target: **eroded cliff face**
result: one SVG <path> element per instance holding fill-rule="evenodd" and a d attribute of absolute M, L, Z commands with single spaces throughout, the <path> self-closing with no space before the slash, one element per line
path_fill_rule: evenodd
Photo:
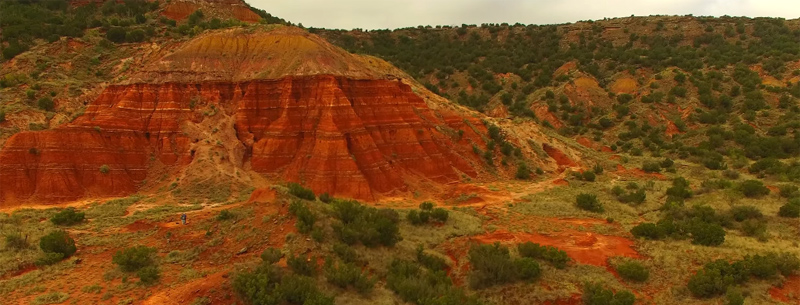
<path fill-rule="evenodd" d="M 185 19 L 190 15 L 199 9 L 209 16 L 213 16 L 224 19 L 229 18 L 251 23 L 256 23 L 260 21 L 261 17 L 249 9 L 249 7 L 241 0 L 173 0 L 165 5 L 162 14 L 166 17 L 177 21 L 181 21 Z"/>
<path fill-rule="evenodd" d="M 217 115 L 227 114 L 235 117 L 234 132 L 245 149 L 240 160 L 230 160 L 243 169 L 249 169 L 278 179 L 303 183 L 317 192 L 361 199 L 373 199 L 380 195 L 407 191 L 408 181 L 427 180 L 437 183 L 457 182 L 462 174 L 474 177 L 478 174 L 471 164 L 476 161 L 467 138 L 479 141 L 480 136 L 459 117 L 452 113 L 434 112 L 405 84 L 397 80 L 356 80 L 341 76 L 317 75 L 233 83 L 227 82 L 139 84 L 109 86 L 80 118 L 62 128 L 38 132 L 24 132 L 11 137 L 0 154 L 0 202 L 31 201 L 56 202 L 91 196 L 117 196 L 136 192 L 155 165 L 164 165 L 179 168 L 190 165 L 194 157 L 193 144 L 207 139 L 193 138 L 186 127 Z M 457 130 L 464 130 L 459 138 Z"/>

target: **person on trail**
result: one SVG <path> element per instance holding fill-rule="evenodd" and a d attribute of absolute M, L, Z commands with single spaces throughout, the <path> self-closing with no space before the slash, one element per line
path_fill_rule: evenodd
<path fill-rule="evenodd" d="M 181 216 L 181 221 L 184 226 L 186 224 L 187 216 L 184 212 Z"/>

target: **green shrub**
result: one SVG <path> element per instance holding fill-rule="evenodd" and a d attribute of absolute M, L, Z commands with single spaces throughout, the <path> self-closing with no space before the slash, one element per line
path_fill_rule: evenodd
<path fill-rule="evenodd" d="M 115 43 L 121 43 L 125 42 L 127 32 L 124 28 L 120 27 L 111 27 L 106 33 L 106 38 L 110 41 L 114 42 Z"/>
<path fill-rule="evenodd" d="M 434 208 L 435 204 L 429 201 L 424 201 L 426 202 L 422 202 L 419 206 L 419 209 L 425 211 L 430 211 Z"/>
<path fill-rule="evenodd" d="M 365 294 L 370 292 L 377 280 L 362 273 L 361 268 L 349 263 L 343 263 L 335 264 L 332 259 L 327 259 L 324 266 L 325 276 L 328 282 L 342 288 L 346 288 L 349 286 L 356 288 L 359 293 Z"/>
<path fill-rule="evenodd" d="M 41 97 L 37 102 L 37 107 L 41 109 L 47 111 L 53 111 L 55 106 L 54 101 L 49 97 Z"/>
<path fill-rule="evenodd" d="M 155 264 L 154 257 L 157 250 L 154 248 L 139 245 L 141 246 L 137 246 L 131 247 L 117 251 L 112 257 L 112 262 L 120 267 L 124 272 L 133 272 Z"/>
<path fill-rule="evenodd" d="M 583 210 L 600 213 L 604 211 L 602 204 L 600 204 L 595 195 L 591 194 L 581 193 L 576 198 L 576 206 Z"/>
<path fill-rule="evenodd" d="M 658 240 L 662 239 L 666 237 L 666 233 L 663 228 L 654 223 L 641 223 L 631 229 L 631 233 L 636 237 L 640 237 L 652 240 Z"/>
<path fill-rule="evenodd" d="M 399 216 L 396 211 L 389 209 L 378 209 L 371 207 L 362 206 L 359 202 L 350 200 L 334 200 L 332 203 L 334 214 L 340 222 L 332 225 L 334 233 L 341 241 L 347 244 L 353 244 L 359 242 L 368 247 L 372 247 L 380 245 L 387 246 L 392 246 L 400 240 L 398 224 L 399 220 Z"/>
<path fill-rule="evenodd" d="M 38 257 L 35 262 L 35 265 L 41 267 L 45 266 L 52 265 L 59 262 L 65 258 L 64 254 L 60 253 L 44 253 Z"/>
<path fill-rule="evenodd" d="M 5 111 L 0 111 L 0 123 L 5 122 L 6 118 L 6 114 Z"/>
<path fill-rule="evenodd" d="M 522 258 L 526 260 L 521 262 L 511 259 L 508 248 L 497 243 L 490 245 L 473 245 L 470 249 L 468 255 L 472 269 L 469 278 L 471 287 L 478 289 L 514 282 L 520 280 L 530 280 L 537 277 L 540 273 L 538 264 L 528 258 Z"/>
<path fill-rule="evenodd" d="M 283 256 L 283 255 L 279 249 L 270 247 L 266 249 L 262 252 L 260 256 L 262 260 L 265 264 L 271 265 L 277 263 Z"/>
<path fill-rule="evenodd" d="M 521 280 L 530 281 L 538 278 L 541 273 L 541 269 L 538 263 L 534 260 L 530 258 L 521 258 L 514 261 L 514 266 L 517 270 L 518 276 Z"/>
<path fill-rule="evenodd" d="M 740 290 L 736 288 L 730 287 L 727 289 L 726 296 L 726 305 L 744 305 L 744 300 L 745 298 Z"/>
<path fill-rule="evenodd" d="M 288 266 L 290 267 L 292 271 L 299 275 L 312 276 L 316 275 L 317 269 L 316 257 L 294 256 L 294 254 L 290 254 L 286 261 Z"/>
<path fill-rule="evenodd" d="M 299 198 L 312 201 L 316 199 L 316 197 L 313 191 L 304 187 L 301 185 L 297 183 L 290 183 L 288 184 L 289 192 L 290 194 Z"/>
<path fill-rule="evenodd" d="M 637 282 L 644 282 L 648 280 L 649 276 L 649 270 L 645 267 L 639 263 L 634 261 L 626 261 L 616 266 L 617 271 L 621 277 L 627 280 Z"/>
<path fill-rule="evenodd" d="M 783 184 L 779 186 L 779 193 L 781 197 L 786 198 L 794 198 L 800 196 L 800 187 L 799 189 L 796 185 L 790 184 Z"/>
<path fill-rule="evenodd" d="M 151 265 L 153 266 L 147 266 L 142 268 L 137 271 L 137 275 L 140 279 L 140 283 L 147 285 L 151 285 L 157 282 L 160 278 L 160 272 L 157 266 Z"/>
<path fill-rule="evenodd" d="M 430 215 L 432 219 L 438 222 L 443 223 L 447 221 L 449 217 L 449 212 L 446 210 L 442 208 L 436 208 L 432 210 Z"/>
<path fill-rule="evenodd" d="M 216 216 L 216 220 L 219 221 L 225 221 L 230 220 L 236 218 L 236 215 L 232 212 L 229 210 L 223 210 L 219 212 L 220 213 Z"/>
<path fill-rule="evenodd" d="M 648 173 L 658 173 L 660 172 L 662 167 L 661 166 L 659 163 L 655 162 L 645 162 L 642 167 L 643 170 Z"/>
<path fill-rule="evenodd" d="M 571 260 L 571 259 L 566 252 L 555 247 L 549 246 L 543 246 L 539 244 L 530 242 L 520 243 L 517 247 L 520 256 L 529 258 L 542 259 L 550 263 L 558 269 L 564 269 Z"/>
<path fill-rule="evenodd" d="M 730 212 L 734 220 L 741 222 L 750 219 L 760 219 L 764 217 L 760 210 L 753 206 L 736 206 L 731 208 Z"/>
<path fill-rule="evenodd" d="M 5 245 L 6 249 L 13 250 L 21 250 L 29 248 L 30 246 L 27 240 L 27 236 L 23 237 L 20 233 L 8 233 L 4 235 L 5 239 Z"/>
<path fill-rule="evenodd" d="M 672 166 L 674 165 L 674 161 L 673 160 L 669 158 L 666 158 L 660 162 L 659 166 L 666 169 L 667 168 L 673 167 Z"/>
<path fill-rule="evenodd" d="M 54 215 L 50 220 L 54 225 L 68 226 L 80 223 L 84 221 L 85 217 L 85 213 L 81 212 L 76 212 L 75 207 L 70 207 L 63 210 Z"/>
<path fill-rule="evenodd" d="M 448 266 L 445 260 L 439 257 L 431 255 L 425 253 L 422 245 L 420 244 L 417 248 L 417 262 L 424 266 L 428 269 L 434 271 L 441 271 L 445 270 Z"/>
<path fill-rule="evenodd" d="M 724 242 L 725 238 L 725 231 L 720 224 L 712 223 L 698 222 L 691 226 L 692 244 L 698 244 L 708 246 L 716 246 L 720 245 Z"/>
<path fill-rule="evenodd" d="M 333 250 L 336 255 L 342 260 L 347 263 L 353 263 L 358 261 L 358 255 L 354 249 L 347 245 L 342 243 L 337 243 L 333 245 Z"/>
<path fill-rule="evenodd" d="M 599 175 L 603 174 L 604 170 L 603 166 L 600 164 L 595 164 L 593 168 L 593 172 L 597 175 Z"/>
<path fill-rule="evenodd" d="M 746 197 L 751 198 L 759 198 L 769 194 L 770 190 L 759 180 L 745 180 L 740 185 L 740 190 Z"/>
<path fill-rule="evenodd" d="M 787 218 L 799 218 L 800 216 L 800 201 L 796 201 L 792 200 L 794 201 L 789 201 L 789 202 L 780 207 L 778 214 L 779 216 Z"/>
<path fill-rule="evenodd" d="M 319 196 L 319 200 L 323 202 L 324 203 L 330 203 L 332 202 L 334 198 L 327 192 L 320 195 Z"/>
<path fill-rule="evenodd" d="M 386 278 L 386 286 L 397 294 L 403 301 L 419 305 L 476 305 L 481 304 L 475 297 L 467 296 L 463 290 L 453 286 L 452 281 L 444 272 L 440 272 L 425 271 L 413 262 L 395 259 L 390 265 L 388 274 Z"/>
<path fill-rule="evenodd" d="M 312 279 L 307 277 L 294 275 L 283 275 L 278 268 L 270 265 L 262 265 L 252 272 L 246 272 L 238 274 L 234 279 L 232 286 L 234 290 L 246 303 L 253 304 L 281 304 L 285 302 L 296 304 L 333 305 L 333 298 L 326 296 L 317 288 Z"/>
<path fill-rule="evenodd" d="M 46 235 L 41 238 L 39 243 L 41 250 L 47 253 L 57 253 L 62 254 L 64 258 L 69 257 L 74 254 L 77 250 L 74 239 L 71 238 L 66 231 L 61 230 L 57 231 L 54 231 Z"/>
<path fill-rule="evenodd" d="M 63 303 L 70 298 L 69 294 L 62 292 L 51 292 L 44 294 L 40 295 L 33 299 L 30 304 L 36 305 L 55 304 Z"/>
<path fill-rule="evenodd" d="M 99 170 L 101 174 L 106 174 L 110 172 L 110 167 L 107 165 L 102 165 Z"/>
<path fill-rule="evenodd" d="M 590 182 L 594 182 L 596 179 L 596 174 L 592 171 L 584 171 L 582 174 L 582 180 Z"/>
<path fill-rule="evenodd" d="M 300 233 L 307 233 L 311 232 L 316 221 L 317 220 L 315 214 L 301 201 L 297 200 L 293 200 L 289 206 L 289 212 L 293 215 L 297 217 L 296 227 Z"/>
<path fill-rule="evenodd" d="M 615 293 L 611 290 L 603 287 L 602 285 L 595 283 L 588 283 L 584 284 L 583 297 L 584 304 L 589 305 L 633 305 L 635 302 L 635 297 L 630 291 L 619 291 Z"/>
<path fill-rule="evenodd" d="M 522 162 L 520 162 L 517 168 L 516 175 L 515 173 L 515 178 L 521 180 L 526 180 L 530 179 L 531 174 L 531 170 L 526 163 Z"/>
<path fill-rule="evenodd" d="M 692 197 L 693 193 L 689 186 L 689 182 L 685 178 L 680 177 L 673 179 L 672 186 L 667 189 L 666 193 L 668 202 L 678 202 L 682 204 L 684 200 Z"/>

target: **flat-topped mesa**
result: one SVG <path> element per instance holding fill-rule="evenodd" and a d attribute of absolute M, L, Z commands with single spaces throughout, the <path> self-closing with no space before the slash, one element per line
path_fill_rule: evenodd
<path fill-rule="evenodd" d="M 442 107 L 432 110 L 408 85 L 397 79 L 379 78 L 380 74 L 359 57 L 335 48 L 313 35 L 294 29 L 283 29 L 271 32 L 223 31 L 202 36 L 151 62 L 127 82 L 110 86 L 89 106 L 84 115 L 67 125 L 53 130 L 19 133 L 9 138 L 0 154 L 0 205 L 10 205 L 28 201 L 57 202 L 92 196 L 119 196 L 136 192 L 156 166 L 172 168 L 172 172 L 194 166 L 204 166 L 195 154 L 198 145 L 209 142 L 208 134 L 193 132 L 207 120 L 230 118 L 230 124 L 225 125 L 235 137 L 231 146 L 244 147 L 243 157 L 229 159 L 239 167 L 282 180 L 302 183 L 316 192 L 368 200 L 409 190 L 409 185 L 449 183 L 459 181 L 463 174 L 474 178 L 479 174 L 473 165 L 481 162 L 471 149 L 473 142 L 484 145 L 475 130 L 485 132 L 477 119 L 466 119 Z"/>
<path fill-rule="evenodd" d="M 248 30 L 234 29 L 212 32 L 187 42 L 177 50 L 147 65 L 124 83 L 140 83 L 195 82 L 213 81 L 236 82 L 260 79 L 277 79 L 285 76 L 334 75 L 360 79 L 372 79 L 384 77 L 383 73 L 372 66 L 369 61 L 332 45 L 317 36 L 298 28 L 281 26 L 276 29 L 268 31 L 261 29 Z"/>

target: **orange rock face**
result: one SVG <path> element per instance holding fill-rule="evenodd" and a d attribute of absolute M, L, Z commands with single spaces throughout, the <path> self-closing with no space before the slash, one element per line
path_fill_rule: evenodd
<path fill-rule="evenodd" d="M 190 15 L 199 9 L 203 10 L 208 15 L 223 18 L 232 18 L 251 23 L 256 23 L 260 21 L 261 17 L 249 9 L 242 0 L 176 0 L 167 4 L 162 12 L 165 17 L 178 21 L 184 20 Z"/>
<path fill-rule="evenodd" d="M 62 201 L 88 196 L 124 195 L 136 191 L 156 161 L 172 167 L 188 164 L 192 159 L 191 143 L 203 139 L 190 139 L 181 129 L 184 122 L 200 122 L 204 115 L 192 109 L 198 100 L 231 111 L 236 118 L 236 134 L 247 150 L 242 166 L 264 174 L 274 174 L 281 179 L 303 183 L 319 193 L 326 192 L 339 196 L 370 199 L 379 194 L 407 190 L 406 179 L 425 179 L 440 183 L 457 181 L 460 173 L 477 176 L 468 157 L 462 156 L 468 149 L 441 132 L 441 128 L 459 128 L 463 120 L 450 120 L 450 124 L 428 108 L 424 101 L 412 92 L 409 86 L 395 80 L 355 80 L 339 76 L 320 75 L 231 83 L 212 82 L 196 84 L 139 84 L 111 86 L 88 108 L 85 115 L 65 127 L 48 131 L 19 133 L 9 139 L 0 155 L 0 202 L 32 200 Z"/>

